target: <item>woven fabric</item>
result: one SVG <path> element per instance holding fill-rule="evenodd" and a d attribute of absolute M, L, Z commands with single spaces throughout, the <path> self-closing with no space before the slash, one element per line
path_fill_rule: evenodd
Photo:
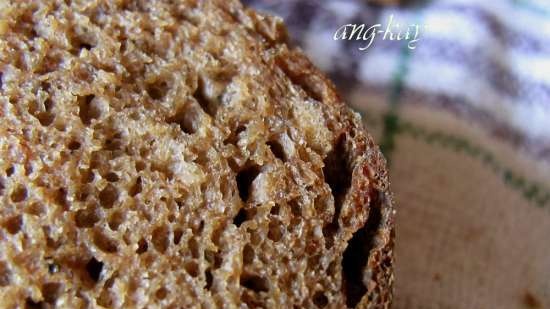
<path fill-rule="evenodd" d="M 390 163 L 390 177 L 398 209 L 397 220 L 395 309 L 550 308 L 550 113 L 550 5 L 547 1 L 525 0 L 474 1 L 468 0 L 433 1 L 406 7 L 374 7 L 363 1 L 283 1 L 253 0 L 247 2 L 256 8 L 282 16 L 289 27 L 291 37 L 336 83 L 349 104 L 362 114 L 367 127 L 381 146 Z M 381 33 L 365 51 L 366 40 L 334 40 L 335 31 L 345 24 L 386 25 L 390 21 L 401 26 L 420 25 L 419 39 L 413 50 L 406 40 L 384 40 Z"/>

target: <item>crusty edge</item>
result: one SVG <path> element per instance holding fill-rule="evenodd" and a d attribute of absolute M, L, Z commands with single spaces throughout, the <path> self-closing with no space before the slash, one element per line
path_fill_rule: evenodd
<path fill-rule="evenodd" d="M 345 124 L 343 130 L 348 137 L 351 130 L 355 131 L 352 138 L 348 143 L 355 165 L 353 169 L 353 184 L 355 208 L 367 208 L 367 214 L 374 207 L 380 207 L 381 219 L 374 237 L 371 241 L 372 248 L 369 254 L 366 268 L 363 275 L 367 291 L 356 308 L 369 309 L 390 308 L 392 300 L 394 275 L 393 270 L 394 259 L 393 250 L 395 233 L 394 228 L 394 218 L 395 214 L 393 196 L 389 189 L 389 182 L 385 159 L 380 150 L 364 127 L 359 115 L 355 113 L 346 105 L 338 94 L 334 84 L 314 66 L 299 48 L 288 50 L 285 45 L 280 51 L 280 57 L 291 60 L 293 64 L 292 73 L 299 74 L 298 78 L 300 85 L 307 93 L 327 106 L 337 110 Z M 366 186 L 360 186 L 355 184 L 366 184 Z M 357 230 L 365 225 L 356 227 Z M 367 215 L 363 222 L 367 221 Z"/>
<path fill-rule="evenodd" d="M 389 182 L 386 161 L 379 148 L 374 142 L 370 134 L 366 131 L 359 115 L 353 112 L 343 101 L 337 91 L 335 86 L 321 71 L 317 69 L 299 48 L 289 47 L 287 32 L 281 19 L 249 9 L 245 9 L 245 14 L 238 16 L 239 22 L 252 29 L 265 39 L 266 45 L 276 50 L 277 57 L 293 67 L 287 67 L 285 73 L 295 74 L 294 79 L 299 79 L 299 85 L 311 97 L 321 102 L 331 109 L 335 109 L 340 115 L 341 120 L 346 122 L 342 131 L 348 133 L 353 130 L 355 135 L 347 142 L 351 147 L 352 159 L 354 163 L 352 185 L 355 207 L 361 208 L 368 214 L 374 207 L 378 207 L 381 215 L 379 223 L 370 244 L 371 248 L 363 276 L 363 282 L 367 288 L 367 291 L 355 308 L 368 309 L 390 308 L 392 303 L 394 275 L 393 271 L 394 259 L 393 252 L 395 232 L 394 227 L 394 220 L 395 214 L 393 196 L 389 189 Z M 217 1 L 229 11 L 237 12 L 244 7 L 237 1 L 229 3 Z M 368 215 L 366 215 L 361 226 L 357 226 L 355 231 L 366 225 Z"/>

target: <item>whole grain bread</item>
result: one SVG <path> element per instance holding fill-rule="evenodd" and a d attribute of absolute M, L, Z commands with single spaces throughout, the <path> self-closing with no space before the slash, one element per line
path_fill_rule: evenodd
<path fill-rule="evenodd" d="M 0 111 L 0 307 L 5 308 L 357 308 L 389 308 L 392 286 L 393 206 L 383 156 L 363 128 L 360 117 L 344 105 L 332 85 L 298 49 L 287 46 L 285 30 L 280 20 L 245 8 L 237 1 L 196 1 L 184 0 L 124 1 L 47 0 L 49 1 L 0 1 L 0 62 L 1 82 Z"/>

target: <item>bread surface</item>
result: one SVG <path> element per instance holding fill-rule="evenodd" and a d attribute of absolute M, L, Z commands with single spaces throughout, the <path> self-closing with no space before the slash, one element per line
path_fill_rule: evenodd
<path fill-rule="evenodd" d="M 332 85 L 299 50 L 286 45 L 286 32 L 280 20 L 245 8 L 237 1 L 60 1 L 4 1 L 0 3 L 0 300 L 1 308 L 389 308 L 392 285 L 393 210 L 384 159 L 356 115 L 343 104 Z"/>

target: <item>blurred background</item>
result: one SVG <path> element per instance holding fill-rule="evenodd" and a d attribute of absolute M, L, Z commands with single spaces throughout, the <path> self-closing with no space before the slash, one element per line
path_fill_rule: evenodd
<path fill-rule="evenodd" d="M 389 162 L 391 183 L 397 205 L 396 280 L 394 309 L 435 309 L 550 308 L 550 0 L 465 0 L 415 1 L 379 0 L 375 3 L 364 0 L 329 1 L 293 0 L 246 0 L 247 4 L 262 11 L 281 16 L 287 24 L 292 42 L 306 52 L 317 66 L 330 75 L 349 105 L 362 115 L 367 128 L 381 147 Z M 371 45 L 365 48 L 369 40 L 334 38 L 335 32 L 346 24 L 380 25 Z M 409 29 L 409 39 L 404 38 Z"/>

